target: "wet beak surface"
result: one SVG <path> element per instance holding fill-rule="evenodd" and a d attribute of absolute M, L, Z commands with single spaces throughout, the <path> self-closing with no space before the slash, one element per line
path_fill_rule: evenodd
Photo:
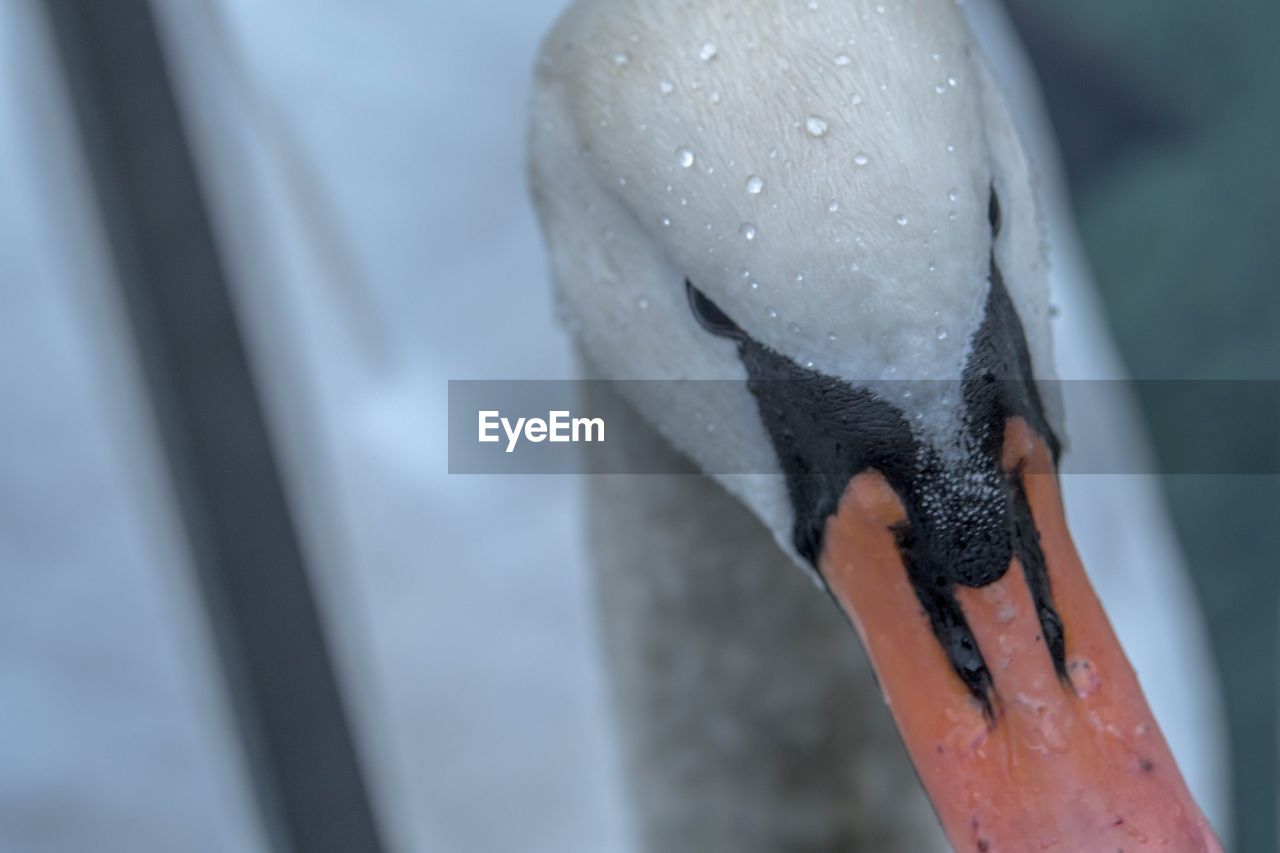
<path fill-rule="evenodd" d="M 1046 444 L 1019 418 L 1007 423 L 1003 461 L 1006 472 L 1022 478 L 1065 635 L 1066 679 L 1060 678 L 1046 644 L 1023 570 L 1016 557 L 1000 579 L 982 588 L 957 587 L 955 594 L 991 675 L 990 716 L 957 675 L 933 631 L 903 565 L 893 529 L 907 522 L 903 504 L 882 475 L 867 471 L 852 478 L 834 515 L 828 521 L 819 565 L 828 586 L 861 635 L 903 739 L 952 845 L 959 851 L 1221 851 L 1221 847 L 1188 790 L 1080 562 L 1066 526 L 1054 465 Z"/>

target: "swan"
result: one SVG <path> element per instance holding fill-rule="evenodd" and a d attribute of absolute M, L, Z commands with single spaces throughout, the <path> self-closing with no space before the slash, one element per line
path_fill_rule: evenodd
<path fill-rule="evenodd" d="M 607 647 L 642 843 L 649 850 L 933 849 L 940 845 L 928 808 L 955 850 L 1219 849 L 1093 591 L 1067 529 L 1057 473 L 1065 438 L 1063 402 L 1055 384 L 1044 224 L 1036 177 L 1005 98 L 955 2 L 579 0 L 559 19 L 539 58 L 530 134 L 530 183 L 560 304 L 587 374 L 615 381 L 588 391 L 593 410 L 639 424 L 596 463 L 602 474 L 661 459 L 690 475 L 592 479 L 589 512 Z M 880 691 L 929 801 L 919 795 L 883 712 L 872 699 Z M 803 587 L 780 563 L 794 563 L 832 599 Z"/>

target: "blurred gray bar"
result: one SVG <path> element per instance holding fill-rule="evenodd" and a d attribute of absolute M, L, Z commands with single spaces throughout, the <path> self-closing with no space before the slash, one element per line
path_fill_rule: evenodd
<path fill-rule="evenodd" d="M 296 853 L 377 853 L 382 847 L 260 401 L 152 13 L 146 0 L 45 0 L 152 403 L 253 777 L 266 831 L 274 850 Z"/>
<path fill-rule="evenodd" d="M 1124 406 L 1136 396 L 1148 414 L 1153 453 L 1139 457 L 1126 456 L 1120 445 L 1097 446 L 1085 451 L 1073 451 L 1068 431 L 1061 472 L 1074 475 L 1280 475 L 1280 443 L 1257 444 L 1256 435 L 1280 436 L 1280 380 L 1051 380 L 1038 383 L 1042 393 L 1061 399 L 1069 421 L 1089 419 Z M 449 473 L 454 474 L 587 474 L 601 467 L 592 464 L 592 455 L 605 454 L 608 442 L 626 443 L 629 432 L 650 429 L 637 415 L 621 420 L 610 416 L 598 435 L 580 424 L 575 442 L 573 421 L 597 417 L 589 408 L 589 386 L 606 380 L 453 380 L 449 382 Z M 746 380 L 625 380 L 607 383 L 628 402 L 751 398 Z M 874 380 L 863 383 L 890 401 L 907 397 L 940 399 L 959 394 L 959 384 L 920 380 Z M 642 474 L 689 474 L 682 458 L 666 456 L 660 458 L 610 457 L 609 473 Z M 776 469 L 760 470 L 759 458 L 744 454 L 743 466 L 707 471 L 712 474 L 741 475 L 779 473 Z M 527 435 L 530 419 L 546 424 L 534 441 Z M 720 434 L 699 439 L 707 442 L 721 440 L 734 425 L 724 424 Z M 558 440 L 552 441 L 553 415 L 558 420 Z M 808 380 L 778 379 L 764 382 L 803 382 Z"/>

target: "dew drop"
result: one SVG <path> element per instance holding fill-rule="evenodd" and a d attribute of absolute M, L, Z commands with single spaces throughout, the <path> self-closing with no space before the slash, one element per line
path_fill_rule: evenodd
<path fill-rule="evenodd" d="M 839 202 L 836 200 L 831 200 L 828 206 L 828 211 L 832 213 L 838 212 L 840 208 Z"/>
<path fill-rule="evenodd" d="M 904 214 L 899 214 L 896 218 L 896 222 L 901 226 L 905 226 L 908 222 L 908 217 Z"/>
<path fill-rule="evenodd" d="M 936 84 L 934 87 L 934 92 L 940 95 L 946 93 L 946 87 L 942 84 Z"/>
<path fill-rule="evenodd" d="M 859 166 L 864 166 L 868 164 L 869 160 L 868 156 L 864 153 L 857 153 L 853 159 L 855 164 Z"/>
<path fill-rule="evenodd" d="M 927 268 L 929 272 L 936 272 L 938 268 L 936 263 L 932 261 L 928 263 Z"/>
<path fill-rule="evenodd" d="M 846 54 L 842 53 L 835 57 L 834 61 L 837 66 L 848 66 L 851 61 L 850 57 Z"/>
<path fill-rule="evenodd" d="M 946 82 L 948 86 L 953 88 L 957 86 L 959 81 L 954 77 L 948 77 Z"/>
<path fill-rule="evenodd" d="M 857 106 L 863 103 L 863 99 L 861 95 L 856 93 L 851 96 L 850 100 L 852 105 Z"/>
<path fill-rule="evenodd" d="M 837 342 L 839 340 L 838 335 L 834 332 L 829 332 L 826 337 L 827 341 L 833 343 Z"/>
<path fill-rule="evenodd" d="M 721 93 L 718 91 L 712 91 L 709 96 L 708 99 L 711 104 L 715 105 L 720 103 L 722 99 Z"/>
<path fill-rule="evenodd" d="M 748 241 L 753 241 L 757 235 L 757 229 L 755 225 L 750 223 L 743 223 L 739 229 L 739 233 L 741 237 Z"/>
<path fill-rule="evenodd" d="M 810 115 L 805 122 L 805 128 L 809 135 L 816 138 L 825 135 L 828 129 L 828 124 L 822 117 L 815 115 Z"/>
<path fill-rule="evenodd" d="M 941 325 L 936 328 L 935 332 L 937 340 L 941 341 L 945 340 L 948 336 L 948 331 L 946 327 Z"/>
<path fill-rule="evenodd" d="M 749 288 L 752 290 L 758 290 L 760 286 L 758 281 L 752 279 L 749 283 Z"/>
<path fill-rule="evenodd" d="M 647 299 L 643 297 L 639 297 L 635 302 L 636 306 L 639 310 L 644 311 L 648 309 L 649 303 Z"/>
<path fill-rule="evenodd" d="M 674 90 L 674 84 L 666 80 L 662 80 L 659 84 L 659 89 L 662 95 L 670 95 Z"/>
<path fill-rule="evenodd" d="M 787 327 L 789 332 L 794 335 L 799 335 L 801 332 L 801 328 L 796 322 L 790 322 Z"/>
<path fill-rule="evenodd" d="M 778 319 L 778 313 L 776 309 L 770 306 L 766 306 L 766 314 L 769 319 Z"/>
<path fill-rule="evenodd" d="M 764 187 L 764 181 L 759 175 L 752 175 L 747 178 L 745 186 L 747 192 L 752 195 L 757 195 L 761 193 Z"/>
<path fill-rule="evenodd" d="M 618 66 L 624 66 L 629 64 L 631 60 L 630 54 L 625 51 L 620 51 L 614 54 L 613 59 L 614 64 Z"/>
<path fill-rule="evenodd" d="M 948 200 L 953 203 L 957 202 L 959 199 L 959 191 L 953 187 L 952 189 L 948 190 L 947 195 Z"/>
<path fill-rule="evenodd" d="M 948 153 L 952 153 L 956 150 L 956 146 L 952 143 L 946 143 L 946 149 Z"/>
<path fill-rule="evenodd" d="M 659 218 L 659 223 L 664 227 L 669 227 L 671 224 L 671 220 L 668 216 L 663 216 Z"/>
<path fill-rule="evenodd" d="M 689 168 L 693 166 L 695 159 L 695 154 L 691 148 L 685 146 L 677 149 L 676 153 L 677 159 L 681 167 L 685 168 Z"/>
<path fill-rule="evenodd" d="M 699 58 L 703 61 L 710 61 L 716 57 L 718 53 L 718 47 L 712 42 L 708 41 L 703 43 L 699 51 Z"/>

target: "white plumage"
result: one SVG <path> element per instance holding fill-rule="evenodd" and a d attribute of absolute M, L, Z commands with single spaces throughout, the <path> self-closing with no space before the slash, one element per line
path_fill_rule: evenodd
<path fill-rule="evenodd" d="M 1111 379 L 1122 375 L 1095 307 L 1030 73 L 995 5 L 977 2 L 966 17 L 953 2 L 698 3 L 583 0 L 572 7 L 543 45 L 533 109 L 531 177 L 561 307 L 590 372 L 612 378 L 742 378 L 733 345 L 704 335 L 690 314 L 682 285 L 687 276 L 756 339 L 804 366 L 896 396 L 895 378 L 938 380 L 900 405 L 942 439 L 956 428 L 953 400 L 987 289 L 988 191 L 999 191 L 1006 224 L 993 250 L 1026 331 L 1037 376 L 1078 378 Z M 1135 467 L 1108 477 L 1064 477 L 1068 512 L 1094 579 L 1191 786 L 1216 826 L 1225 828 L 1225 773 L 1216 686 L 1200 622 L 1154 482 L 1135 475 L 1146 453 L 1131 403 L 1122 394 L 1104 411 L 1061 413 L 1052 383 L 1042 388 L 1072 458 L 1123 458 Z M 673 570 L 696 574 L 700 559 L 663 550 L 663 568 L 605 542 L 626 534 L 615 512 L 651 522 L 650 540 L 662 541 L 679 521 L 655 504 L 678 505 L 694 515 L 707 496 L 658 484 L 608 482 L 592 505 L 609 619 L 628 623 L 612 633 L 612 656 L 625 705 L 670 688 L 659 674 L 627 662 L 655 644 L 714 643 L 703 623 L 710 611 L 654 612 L 650 584 L 671 584 Z M 697 388 L 657 383 L 623 391 L 638 414 L 737 497 L 791 557 L 790 513 L 773 453 L 745 389 L 724 385 Z M 681 731 L 689 743 L 706 734 L 695 713 L 665 704 L 652 709 L 666 724 L 627 714 L 634 772 L 673 782 L 681 776 L 651 752 L 655 727 Z M 653 840 L 673 831 L 658 784 L 640 806 Z M 716 704 L 724 687 L 700 683 L 670 698 L 675 702 Z M 732 552 L 743 540 L 704 529 L 705 536 Z M 1055 348 L 1050 320 L 1050 296 L 1063 309 Z M 776 637 L 771 652 L 782 657 L 796 652 Z M 726 644 L 743 641 L 732 627 L 719 626 Z M 762 472 L 757 477 L 715 475 L 726 470 Z M 649 608 L 644 620 L 625 611 Z"/>

